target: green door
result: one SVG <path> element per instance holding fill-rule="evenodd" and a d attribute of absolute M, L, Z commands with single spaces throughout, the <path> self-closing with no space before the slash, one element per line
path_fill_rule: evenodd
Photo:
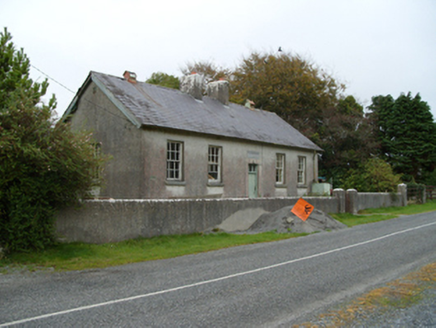
<path fill-rule="evenodd" d="M 249 198 L 254 198 L 258 197 L 258 175 L 257 164 L 249 164 L 249 173 L 248 180 L 249 194 Z"/>

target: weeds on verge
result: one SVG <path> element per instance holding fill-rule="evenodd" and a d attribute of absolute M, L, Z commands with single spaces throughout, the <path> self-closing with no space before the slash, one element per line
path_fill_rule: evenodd
<path fill-rule="evenodd" d="M 363 320 L 376 311 L 384 312 L 392 308 L 404 308 L 417 303 L 422 299 L 422 292 L 427 289 L 436 288 L 436 263 L 432 263 L 415 272 L 411 273 L 403 278 L 394 281 L 383 287 L 375 289 L 362 296 L 357 298 L 347 305 L 342 307 L 338 310 L 334 310 L 324 314 L 320 314 L 317 322 L 322 322 L 322 327 L 347 327 L 353 324 L 359 324 L 359 320 Z M 293 325 L 292 328 L 300 328 L 305 327 L 317 328 L 321 327 L 318 323 L 306 322 L 301 324 Z"/>

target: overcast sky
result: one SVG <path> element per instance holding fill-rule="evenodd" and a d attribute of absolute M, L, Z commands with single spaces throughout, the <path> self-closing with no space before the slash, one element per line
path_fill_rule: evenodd
<path fill-rule="evenodd" d="M 403 92 L 420 93 L 423 100 L 429 104 L 436 119 L 436 0 L 428 0 L 222 0 L 218 1 L 196 0 L 85 0 L 0 0 L 0 18 L 1 28 L 7 27 L 17 48 L 24 48 L 33 66 L 31 73 L 33 79 L 41 81 L 46 77 L 40 71 L 51 77 L 49 93 L 54 93 L 58 100 L 57 112 L 62 115 L 91 70 L 118 76 L 126 70 L 136 72 L 139 80 L 144 81 L 154 72 L 160 71 L 177 76 L 181 75 L 180 68 L 193 61 L 212 61 L 221 66 L 233 67 L 253 51 L 276 51 L 280 46 L 284 51 L 301 55 L 329 72 L 347 86 L 346 93 L 354 96 L 365 106 L 370 104 L 372 96 L 391 94 L 395 99 Z"/>

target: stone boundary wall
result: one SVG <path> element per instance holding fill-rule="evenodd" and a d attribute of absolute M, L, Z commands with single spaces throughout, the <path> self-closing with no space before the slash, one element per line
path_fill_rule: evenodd
<path fill-rule="evenodd" d="M 56 228 L 59 238 L 68 241 L 77 241 L 93 243 L 102 243 L 115 242 L 140 237 L 150 237 L 162 235 L 185 234 L 204 231 L 214 228 L 230 216 L 243 211 L 242 215 L 255 215 L 260 211 L 273 212 L 287 206 L 293 206 L 300 197 L 290 198 L 266 198 L 248 199 L 244 198 L 226 199 L 192 199 L 156 200 L 85 200 L 80 208 L 65 208 L 57 214 Z M 303 197 L 317 209 L 327 213 L 342 213 L 346 211 L 353 213 L 361 209 L 385 206 L 400 206 L 398 202 L 393 202 L 394 198 L 390 193 L 370 194 L 359 194 L 354 190 L 349 190 L 335 189 L 333 197 Z M 402 196 L 399 192 L 397 199 L 403 200 Z"/>

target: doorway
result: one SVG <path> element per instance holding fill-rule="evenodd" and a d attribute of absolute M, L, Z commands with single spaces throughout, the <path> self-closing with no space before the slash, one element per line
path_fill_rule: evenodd
<path fill-rule="evenodd" d="M 249 164 L 248 177 L 249 199 L 250 198 L 257 198 L 258 196 L 258 165 L 256 164 Z"/>

